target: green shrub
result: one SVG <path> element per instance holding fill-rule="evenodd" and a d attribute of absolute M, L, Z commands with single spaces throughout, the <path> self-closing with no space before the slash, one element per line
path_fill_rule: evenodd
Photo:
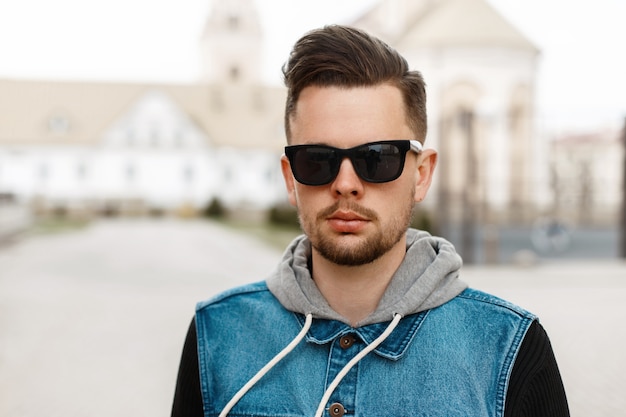
<path fill-rule="evenodd" d="M 269 212 L 268 217 L 269 224 L 292 227 L 295 228 L 299 228 L 299 223 L 297 211 L 294 207 L 286 204 L 280 204 L 272 207 Z"/>
<path fill-rule="evenodd" d="M 412 220 L 410 226 L 411 227 L 416 229 L 425 231 L 430 233 L 436 235 L 436 227 L 434 222 L 430 213 L 425 211 L 420 210 L 416 210 L 413 214 Z"/>
<path fill-rule="evenodd" d="M 204 217 L 215 218 L 223 218 L 226 214 L 226 210 L 224 206 L 221 201 L 217 198 L 213 198 L 209 204 L 205 208 L 202 213 Z"/>

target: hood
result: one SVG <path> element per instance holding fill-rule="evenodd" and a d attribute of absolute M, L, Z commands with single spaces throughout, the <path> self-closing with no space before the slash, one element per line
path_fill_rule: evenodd
<path fill-rule="evenodd" d="M 357 327 L 392 320 L 395 313 L 404 316 L 433 308 L 443 304 L 456 296 L 468 286 L 459 279 L 459 272 L 462 262 L 453 245 L 445 239 L 433 236 L 426 232 L 410 229 L 407 232 L 407 248 L 405 258 L 395 273 L 376 310 L 358 324 Z M 291 311 L 303 314 L 312 314 L 314 318 L 340 321 L 349 325 L 349 321 L 331 308 L 317 287 L 311 276 L 308 266 L 312 251 L 310 242 L 306 236 L 298 236 L 287 248 L 276 270 L 267 280 L 268 288 L 284 307 Z"/>

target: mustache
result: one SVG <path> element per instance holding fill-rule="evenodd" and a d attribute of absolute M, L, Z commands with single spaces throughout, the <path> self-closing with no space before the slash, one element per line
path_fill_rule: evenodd
<path fill-rule="evenodd" d="M 357 203 L 353 202 L 337 202 L 332 205 L 322 210 L 317 216 L 318 220 L 322 220 L 329 217 L 339 210 L 346 211 L 350 211 L 362 217 L 366 218 L 370 220 L 377 220 L 378 216 L 376 212 L 372 210 L 362 206 Z"/>

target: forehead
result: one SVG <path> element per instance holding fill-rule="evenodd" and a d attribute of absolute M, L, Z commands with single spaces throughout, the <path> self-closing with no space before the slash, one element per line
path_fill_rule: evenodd
<path fill-rule="evenodd" d="M 321 87 L 313 86 L 303 89 L 296 105 L 296 110 L 290 119 L 292 144 L 313 143 L 323 143 L 339 147 L 350 147 L 363 143 L 381 140 L 404 139 L 413 139 L 406 117 L 406 112 L 402 95 L 397 87 L 387 84 L 352 88 L 334 87 Z"/>

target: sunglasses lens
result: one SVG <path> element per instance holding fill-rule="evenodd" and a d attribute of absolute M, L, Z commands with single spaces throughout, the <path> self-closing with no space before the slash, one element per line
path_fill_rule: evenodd
<path fill-rule="evenodd" d="M 299 182 L 306 185 L 324 185 L 333 181 L 338 174 L 341 162 L 345 158 L 349 158 L 355 171 L 362 180 L 374 183 L 382 183 L 392 181 L 398 178 L 403 170 L 406 154 L 410 147 L 409 140 L 400 140 L 398 141 L 387 141 L 375 142 L 348 149 L 342 149 L 321 145 L 306 145 L 286 146 L 285 151 L 290 163 L 295 179 Z"/>
<path fill-rule="evenodd" d="M 397 179 L 403 170 L 405 152 L 401 151 L 395 144 L 387 143 L 376 143 L 362 146 L 355 149 L 351 159 L 354 167 L 359 176 L 363 179 L 369 182 L 387 182 Z"/>
<path fill-rule="evenodd" d="M 294 175 L 299 182 L 309 185 L 321 185 L 326 184 L 332 181 L 336 175 L 336 169 L 338 166 L 338 160 L 336 154 L 332 149 L 323 147 L 305 147 L 297 150 L 293 155 L 291 160 Z"/>

